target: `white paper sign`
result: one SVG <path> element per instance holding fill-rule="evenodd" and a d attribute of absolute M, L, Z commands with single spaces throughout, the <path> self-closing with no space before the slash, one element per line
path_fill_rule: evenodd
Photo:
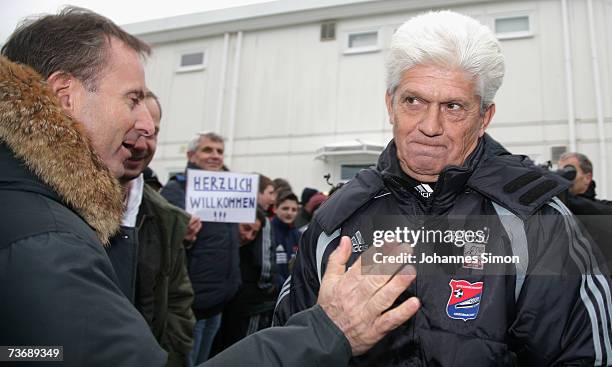
<path fill-rule="evenodd" d="M 193 169 L 187 169 L 186 199 L 186 212 L 198 216 L 201 221 L 236 223 L 254 223 L 256 216 L 257 200 L 259 177 L 255 174 L 246 174 L 227 172 L 218 172 Z"/>

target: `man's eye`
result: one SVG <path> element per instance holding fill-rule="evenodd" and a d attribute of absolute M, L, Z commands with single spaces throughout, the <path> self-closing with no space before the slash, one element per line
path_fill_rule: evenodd
<path fill-rule="evenodd" d="M 407 96 L 405 100 L 409 105 L 414 105 L 418 103 L 418 102 L 417 98 L 411 96 Z"/>
<path fill-rule="evenodd" d="M 457 103 L 455 103 L 451 102 L 446 105 L 448 110 L 453 111 L 457 111 L 462 109 L 464 107 L 461 104 Z"/>

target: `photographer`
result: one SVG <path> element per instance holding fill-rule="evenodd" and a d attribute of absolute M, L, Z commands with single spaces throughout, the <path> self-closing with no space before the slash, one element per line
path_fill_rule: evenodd
<path fill-rule="evenodd" d="M 570 152 L 562 155 L 558 162 L 558 169 L 567 172 L 576 172 L 569 175 L 571 176 L 563 175 L 572 182 L 572 186 L 568 190 L 567 194 L 562 198 L 565 203 L 572 213 L 576 215 L 594 241 L 600 248 L 606 260 L 608 267 L 612 264 L 612 247 L 609 243 L 609 239 L 612 238 L 612 229 L 609 224 L 612 213 L 612 202 L 607 200 L 600 200 L 595 198 L 595 182 L 593 179 L 593 166 L 588 157 L 583 154 L 575 152 Z"/>

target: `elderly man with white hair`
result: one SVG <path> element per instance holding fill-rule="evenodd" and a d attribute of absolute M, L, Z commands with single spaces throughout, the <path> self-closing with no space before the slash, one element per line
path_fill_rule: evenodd
<path fill-rule="evenodd" d="M 386 102 L 394 138 L 381 154 L 376 168 L 364 170 L 322 205 L 302 238 L 293 272 L 281 291 L 275 312 L 275 323 L 282 324 L 291 315 L 315 304 L 329 255 L 346 235 L 351 238 L 353 251 L 349 264 L 360 257 L 371 273 L 385 272 L 385 261 L 409 264 L 416 269 L 417 277 L 403 296 L 418 296 L 423 305 L 416 315 L 382 340 L 367 353 L 351 361 L 356 366 L 491 366 L 612 365 L 611 326 L 612 306 L 610 287 L 598 250 L 592 247 L 567 209 L 555 196 L 567 189 L 567 183 L 541 173 L 525 157 L 511 155 L 485 133 L 495 113 L 494 97 L 502 83 L 505 66 L 499 42 L 490 30 L 472 18 L 449 11 L 426 13 L 411 19 L 399 28 L 393 37 L 388 57 Z M 410 248 L 400 256 L 386 256 L 386 249 Z M 356 311 L 349 311 L 344 317 L 351 319 Z"/>

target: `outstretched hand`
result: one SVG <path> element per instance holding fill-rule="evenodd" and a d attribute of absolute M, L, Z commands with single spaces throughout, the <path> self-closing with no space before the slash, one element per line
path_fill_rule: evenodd
<path fill-rule="evenodd" d="M 395 308 L 388 310 L 397 298 L 416 278 L 416 273 L 413 268 L 397 273 L 378 275 L 363 275 L 361 269 L 361 258 L 359 258 L 349 270 L 345 272 L 347 262 L 351 254 L 351 238 L 344 236 L 336 250 L 330 255 L 322 282 L 317 302 L 331 319 L 343 332 L 351 345 L 353 356 L 363 354 L 387 334 L 408 320 L 416 313 L 420 306 L 420 302 L 416 297 L 412 297 L 405 301 Z"/>

